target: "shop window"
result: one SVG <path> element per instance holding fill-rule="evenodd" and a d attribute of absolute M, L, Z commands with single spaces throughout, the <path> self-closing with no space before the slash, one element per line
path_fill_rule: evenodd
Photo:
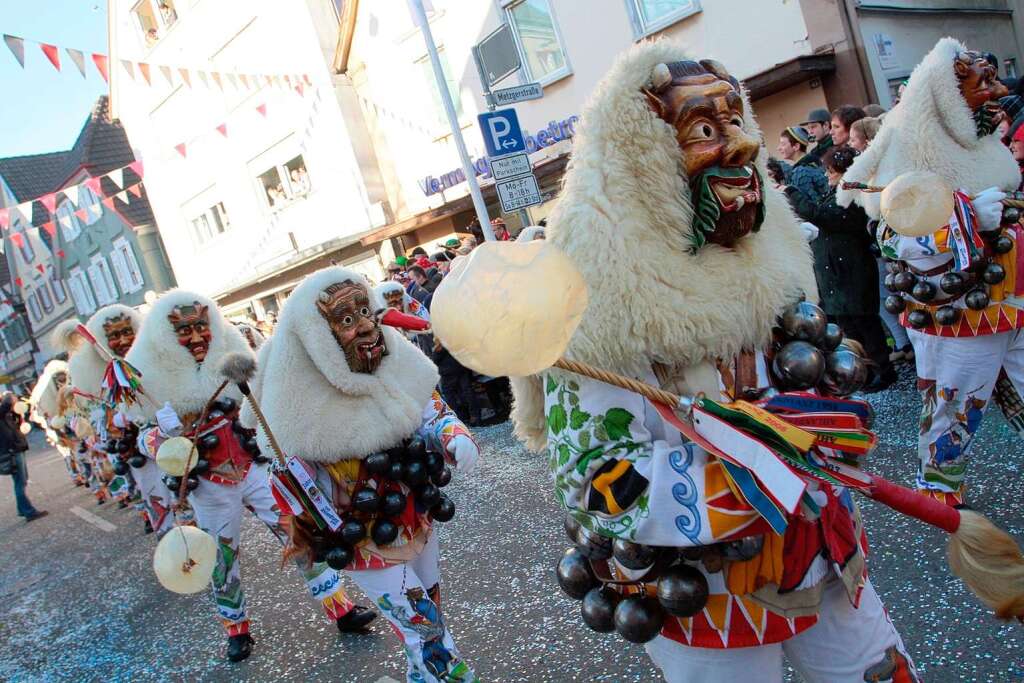
<path fill-rule="evenodd" d="M 285 163 L 271 167 L 257 177 L 257 182 L 268 205 L 272 210 L 276 211 L 309 194 L 311 187 L 309 175 L 302 155 L 298 155 Z"/>
<path fill-rule="evenodd" d="M 519 0 L 506 3 L 506 15 L 520 51 L 523 68 L 523 76 L 527 81 L 550 82 L 570 73 L 568 62 L 562 44 L 561 38 L 550 7 L 549 0 Z"/>
<path fill-rule="evenodd" d="M 45 281 L 38 282 L 38 287 L 36 293 L 44 311 L 48 314 L 54 310 L 54 304 L 48 287 Z"/>
<path fill-rule="evenodd" d="M 627 5 L 636 38 L 641 38 L 663 29 L 702 10 L 699 0 L 626 0 Z"/>
<path fill-rule="evenodd" d="M 80 267 L 74 267 L 69 270 L 68 283 L 76 309 L 80 315 L 88 315 L 95 311 L 97 307 L 95 298 L 88 280 L 85 274 Z"/>
<path fill-rule="evenodd" d="M 424 81 L 428 86 L 432 101 L 435 124 L 447 128 L 448 123 L 447 116 L 440 94 L 438 90 L 432 64 L 428 56 L 424 56 L 418 61 Z M 461 118 L 463 111 L 460 94 L 459 84 L 452 76 L 450 67 L 445 53 L 442 49 L 438 54 L 447 86 L 457 117 Z"/>
<path fill-rule="evenodd" d="M 78 216 L 75 215 L 75 207 L 70 200 L 64 200 L 58 207 L 57 211 L 58 223 L 60 226 L 64 240 L 69 242 L 78 237 L 82 229 L 82 223 Z"/>
<path fill-rule="evenodd" d="M 42 319 L 42 311 L 39 302 L 36 297 L 35 292 L 28 292 L 25 297 L 27 306 L 33 321 L 39 323 Z"/>
<path fill-rule="evenodd" d="M 111 261 L 113 265 L 123 292 L 128 293 L 133 293 L 142 289 L 145 283 L 142 272 L 135 257 L 132 246 L 127 239 L 122 237 L 113 241 L 114 251 L 111 252 Z"/>
<path fill-rule="evenodd" d="M 118 292 L 114 284 L 109 265 L 104 256 L 97 254 L 91 257 L 91 262 L 87 272 L 98 302 L 102 305 L 112 304 L 116 302 L 118 298 Z"/>
<path fill-rule="evenodd" d="M 177 20 L 177 14 L 173 0 L 141 0 L 134 7 L 132 11 L 143 39 L 144 44 L 148 47 L 156 44 L 165 33 Z"/>
<path fill-rule="evenodd" d="M 223 233 L 231 226 L 223 202 L 218 202 L 192 220 L 193 234 L 197 244 L 203 244 Z"/>

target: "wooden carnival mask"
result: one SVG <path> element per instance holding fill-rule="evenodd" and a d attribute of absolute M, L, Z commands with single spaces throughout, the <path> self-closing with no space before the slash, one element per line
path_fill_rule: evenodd
<path fill-rule="evenodd" d="M 318 311 L 328 324 L 335 339 L 343 351 L 351 372 L 369 374 L 375 372 L 387 352 L 383 334 L 372 309 L 368 291 L 364 286 L 348 279 L 331 285 L 319 293 L 317 304 Z"/>
<path fill-rule="evenodd" d="M 954 61 L 954 71 L 959 83 L 960 90 L 974 117 L 979 137 L 987 136 L 995 130 L 1002 115 L 998 99 L 1008 94 L 1008 90 L 997 78 L 997 71 L 981 54 L 973 51 L 965 51 L 959 53 Z"/>
<path fill-rule="evenodd" d="M 403 292 L 399 290 L 387 291 L 383 296 L 386 305 L 391 308 L 399 310 L 403 310 L 404 302 Z"/>
<path fill-rule="evenodd" d="M 197 363 L 202 363 L 207 356 L 212 338 L 210 326 L 208 307 L 196 301 L 192 305 L 178 306 L 174 308 L 168 317 L 178 339 L 178 343 L 189 351 Z"/>
<path fill-rule="evenodd" d="M 693 252 L 709 242 L 731 248 L 744 236 L 759 229 L 764 217 L 762 179 L 753 164 L 760 149 L 760 139 L 744 131 L 744 103 L 737 80 L 720 64 L 711 60 L 697 62 L 683 61 L 657 65 L 653 68 L 651 86 L 643 90 L 649 105 L 656 115 L 674 128 L 683 167 L 691 188 L 694 216 L 691 239 Z"/>
<path fill-rule="evenodd" d="M 103 324 L 103 329 L 108 346 L 117 357 L 125 357 L 134 342 L 135 332 L 131 318 L 124 314 L 118 314 L 106 319 Z"/>

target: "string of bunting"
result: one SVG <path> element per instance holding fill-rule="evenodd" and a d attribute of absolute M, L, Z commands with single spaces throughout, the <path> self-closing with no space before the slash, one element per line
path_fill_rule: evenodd
<path fill-rule="evenodd" d="M 205 137 L 214 133 L 225 139 L 229 137 L 229 129 L 227 120 L 215 125 L 212 130 L 203 132 L 174 145 L 175 152 L 183 159 L 187 158 L 188 150 L 194 146 L 197 141 Z M 261 116 L 266 120 L 268 113 L 268 107 L 265 101 L 252 108 Z"/>

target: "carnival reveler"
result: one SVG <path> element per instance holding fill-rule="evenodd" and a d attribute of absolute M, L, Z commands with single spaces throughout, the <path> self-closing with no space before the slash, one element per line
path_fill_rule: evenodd
<path fill-rule="evenodd" d="M 259 451 L 253 434 L 237 423 L 240 393 L 233 385 L 223 386 L 218 364 L 230 353 L 252 354 L 248 344 L 209 298 L 182 290 L 170 290 L 154 303 L 126 360 L 141 373 L 149 402 L 140 403 L 146 424 L 138 437 L 139 448 L 150 459 L 156 456 L 162 443 L 171 436 L 182 435 L 196 442 L 201 456 L 187 481 L 170 481 L 176 487 L 184 486 L 200 527 L 214 538 L 218 544 L 217 565 L 211 580 L 216 607 L 228 635 L 227 658 L 234 663 L 251 655 L 250 622 L 241 577 L 240 552 L 240 526 L 246 509 L 259 518 L 282 543 L 287 539 L 287 521 L 276 504 L 268 485 L 268 466 L 256 461 Z M 354 605 L 347 597 L 337 572 L 320 562 L 300 568 L 312 596 L 321 603 L 327 615 L 343 632 L 362 630 L 376 615 L 373 611 Z"/>
<path fill-rule="evenodd" d="M 69 477 L 76 486 L 88 486 L 86 479 L 80 470 L 76 453 L 78 446 L 78 441 L 64 416 L 60 414 L 60 392 L 68 384 L 68 367 L 66 361 L 54 360 L 47 363 L 28 399 L 32 409 L 30 415 L 31 420 L 45 430 L 47 441 L 62 455 Z"/>
<path fill-rule="evenodd" d="M 441 612 L 438 538 L 432 522 L 450 520 L 455 511 L 452 502 L 439 491 L 452 477 L 446 461 L 468 472 L 478 459 L 478 449 L 468 430 L 444 404 L 436 389 L 438 375 L 434 365 L 395 329 L 379 326 L 378 313 L 385 305 L 361 275 L 338 266 L 311 274 L 293 291 L 282 310 L 275 333 L 260 352 L 260 369 L 253 389 L 284 455 L 292 456 L 286 477 L 273 480 L 278 495 L 291 499 L 284 481 L 293 476 L 316 487 L 323 495 L 305 506 L 290 504 L 296 515 L 286 556 L 312 561 L 323 559 L 347 572 L 387 617 L 408 655 L 408 681 L 473 681 L 476 675 L 461 658 Z M 255 426 L 253 415 L 245 413 L 242 420 Z"/>
<path fill-rule="evenodd" d="M 1019 272 L 1022 229 L 1017 208 L 1003 212 L 1002 200 L 1021 183 L 1019 167 L 996 133 L 998 98 L 1007 91 L 983 56 L 951 38 L 941 40 L 912 73 L 899 106 L 886 115 L 884 124 L 869 148 L 844 175 L 845 189 L 836 194 L 841 203 L 859 202 L 872 218 L 883 219 L 878 233 L 883 255 L 890 260 L 888 310 L 899 314 L 914 346 L 919 388 L 923 404 L 919 434 L 917 488 L 950 505 L 963 504 L 968 452 L 994 389 L 1002 384 L 1005 396 L 1016 396 L 1024 386 L 1024 273 Z M 949 213 L 912 235 L 897 232 L 900 226 L 886 224 L 879 192 L 858 192 L 865 185 L 879 190 L 907 172 L 928 172 L 928 184 L 948 186 Z"/>
<path fill-rule="evenodd" d="M 838 485 L 811 483 L 790 512 L 775 510 L 749 486 L 736 493 L 743 469 L 732 469 L 730 456 L 743 457 L 748 440 L 714 458 L 703 446 L 681 437 L 679 422 L 634 392 L 552 368 L 537 376 L 515 380 L 517 434 L 535 449 L 548 447 L 558 500 L 570 514 L 565 524 L 577 547 L 566 552 L 557 572 L 564 589 L 580 599 L 587 625 L 641 642 L 668 681 L 781 681 L 783 654 L 807 681 L 831 683 L 871 680 L 916 681 L 913 665 L 866 574 L 866 538 L 849 492 Z M 619 59 L 584 108 L 562 194 L 546 228 L 548 241 L 567 255 L 584 276 L 590 302 L 564 356 L 680 394 L 731 400 L 769 398 L 779 372 L 801 369 L 799 358 L 765 360 L 778 315 L 816 290 L 807 243 L 785 198 L 765 183 L 767 155 L 745 91 L 720 63 L 692 60 L 679 45 L 663 41 L 638 45 Z M 628 597 L 610 589 L 622 583 Z M 810 311 L 824 325 L 823 313 Z"/>

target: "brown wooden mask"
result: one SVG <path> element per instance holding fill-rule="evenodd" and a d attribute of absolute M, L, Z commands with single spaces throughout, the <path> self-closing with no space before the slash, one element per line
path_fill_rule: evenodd
<path fill-rule="evenodd" d="M 335 339 L 343 351 L 351 372 L 372 374 L 379 366 L 386 352 L 384 337 L 372 309 L 368 291 L 364 286 L 348 279 L 331 285 L 319 293 L 317 304 L 318 311 L 328 324 Z"/>
<path fill-rule="evenodd" d="M 997 78 L 997 71 L 981 54 L 973 51 L 965 51 L 959 53 L 954 61 L 954 71 L 959 83 L 960 90 L 975 119 L 978 136 L 983 137 L 993 133 L 1004 115 L 998 103 L 999 98 L 1007 95 L 1009 91 Z"/>
<path fill-rule="evenodd" d="M 115 356 L 123 358 L 127 355 L 135 339 L 135 332 L 131 318 L 123 314 L 119 314 L 106 319 L 102 325 L 108 346 Z"/>
<path fill-rule="evenodd" d="M 189 350 L 196 363 L 202 363 L 207 356 L 212 338 L 212 333 L 210 327 L 208 307 L 196 301 L 192 305 L 180 306 L 175 307 L 169 315 L 168 319 L 174 329 L 179 344 Z"/>

